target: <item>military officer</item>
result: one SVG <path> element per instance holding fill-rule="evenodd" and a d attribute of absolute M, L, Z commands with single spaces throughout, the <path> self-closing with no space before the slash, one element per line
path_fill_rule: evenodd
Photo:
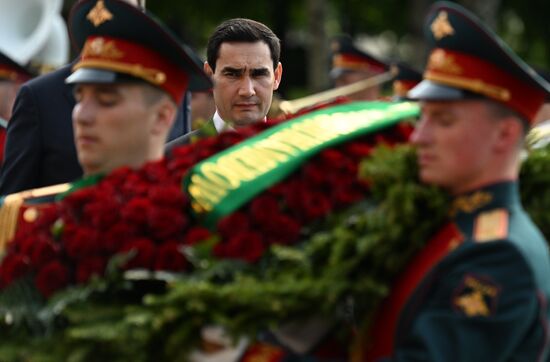
<path fill-rule="evenodd" d="M 342 35 L 335 38 L 331 44 L 332 52 L 332 67 L 330 71 L 330 77 L 334 83 L 335 88 L 351 84 L 388 71 L 390 67 L 387 63 L 360 49 L 355 46 L 351 37 L 347 35 Z M 380 93 L 380 86 L 376 85 L 348 95 L 349 100 L 358 101 L 366 101 L 379 99 Z"/>
<path fill-rule="evenodd" d="M 412 89 L 419 83 L 422 81 L 422 74 L 414 68 L 403 62 L 395 62 L 391 67 L 392 73 L 395 74 L 392 83 L 392 93 L 394 100 L 406 100 L 408 92 Z"/>
<path fill-rule="evenodd" d="M 409 97 L 420 101 L 421 117 L 412 136 L 412 143 L 416 146 L 420 180 L 426 184 L 437 185 L 448 191 L 453 197 L 448 223 L 430 240 L 401 276 L 381 310 L 371 336 L 374 344 L 365 360 L 373 360 L 384 356 L 396 361 L 426 360 L 435 361 L 543 361 L 548 357 L 548 342 L 550 282 L 550 258 L 546 241 L 521 206 L 517 183 L 523 139 L 537 112 L 550 92 L 550 85 L 520 59 L 492 32 L 467 10 L 453 3 L 439 2 L 432 7 L 426 21 L 425 31 L 430 47 L 430 55 L 421 83 L 409 92 Z"/>

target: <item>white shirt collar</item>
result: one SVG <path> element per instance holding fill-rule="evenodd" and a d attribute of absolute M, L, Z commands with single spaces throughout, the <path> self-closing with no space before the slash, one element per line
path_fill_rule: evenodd
<path fill-rule="evenodd" d="M 216 111 L 213 117 L 213 119 L 214 125 L 217 132 L 220 133 L 226 130 L 234 130 L 234 128 L 230 126 L 222 119 L 217 110 Z M 263 122 L 266 122 L 267 118 L 268 117 L 264 117 Z"/>
<path fill-rule="evenodd" d="M 228 129 L 232 129 L 232 128 L 228 126 L 224 120 L 222 119 L 217 110 L 216 111 L 213 117 L 214 126 L 218 134 Z"/>

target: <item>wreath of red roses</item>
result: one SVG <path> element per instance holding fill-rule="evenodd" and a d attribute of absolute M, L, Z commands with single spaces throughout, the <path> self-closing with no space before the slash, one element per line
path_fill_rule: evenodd
<path fill-rule="evenodd" d="M 390 145 L 407 140 L 412 129 L 403 123 L 387 131 L 324 150 L 304 164 L 288 178 L 265 191 L 239 210 L 219 221 L 216 233 L 204 228 L 192 214 L 189 201 L 181 186 L 181 180 L 193 165 L 280 122 L 279 121 L 256 124 L 236 132 L 228 132 L 175 149 L 172 155 L 160 161 L 148 163 L 139 169 L 121 168 L 105 177 L 95 185 L 77 190 L 60 201 L 43 207 L 37 220 L 19 229 L 14 239 L 10 242 L 0 268 L 0 288 L 4 288 L 20 277 L 31 275 L 38 290 L 46 297 L 72 284 L 86 283 L 93 275 L 103 275 L 108 261 L 113 255 L 134 250 L 136 254 L 124 266 L 128 269 L 139 268 L 180 272 L 190 271 L 191 265 L 181 251 L 183 246 L 191 246 L 217 235 L 219 240 L 212 249 L 213 257 L 221 259 L 237 259 L 250 263 L 259 261 L 272 244 L 292 245 L 300 240 L 302 227 L 322 218 L 334 211 L 350 205 L 364 198 L 369 185 L 357 178 L 359 160 L 369 155 L 375 145 L 382 143 Z"/>

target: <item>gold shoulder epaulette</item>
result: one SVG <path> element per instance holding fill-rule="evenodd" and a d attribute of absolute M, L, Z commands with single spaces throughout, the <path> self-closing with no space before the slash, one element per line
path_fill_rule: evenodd
<path fill-rule="evenodd" d="M 34 199 L 58 194 L 67 191 L 70 187 L 71 183 L 66 183 L 23 191 L 5 196 L 3 202 L 0 206 L 0 251 L 4 250 L 6 243 L 14 237 L 17 230 L 18 223 L 21 207 L 28 201 Z"/>
<path fill-rule="evenodd" d="M 480 213 L 475 219 L 474 226 L 473 238 L 475 242 L 484 242 L 506 238 L 508 235 L 509 213 L 506 209 L 501 208 Z"/>

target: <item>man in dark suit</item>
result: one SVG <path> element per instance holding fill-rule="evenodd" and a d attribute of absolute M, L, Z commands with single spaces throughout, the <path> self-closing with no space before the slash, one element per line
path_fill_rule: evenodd
<path fill-rule="evenodd" d="M 23 85 L 15 101 L 13 114 L 8 126 L 5 150 L 5 161 L 0 171 L 0 196 L 24 190 L 73 181 L 82 176 L 82 170 L 78 162 L 73 137 L 73 131 L 71 119 L 71 113 L 75 103 L 72 94 L 72 85 L 65 84 L 65 80 L 70 74 L 74 62 L 51 73 L 41 76 Z M 188 97 L 186 96 L 170 134 L 169 139 L 173 139 L 189 131 Z M 127 1 L 138 6 L 138 1 Z"/>
<path fill-rule="evenodd" d="M 228 20 L 219 25 L 209 39 L 207 47 L 207 60 L 204 64 L 204 70 L 212 79 L 214 83 L 213 94 L 216 107 L 216 112 L 211 122 L 207 122 L 204 128 L 194 131 L 167 144 L 167 152 L 176 146 L 188 143 L 193 135 L 209 134 L 207 130 L 218 132 L 228 129 L 242 127 L 257 122 L 265 121 L 267 113 L 271 105 L 274 90 L 278 88 L 282 75 L 282 66 L 279 60 L 280 56 L 280 41 L 274 33 L 264 24 L 248 19 L 237 18 Z"/>
<path fill-rule="evenodd" d="M 521 206 L 517 183 L 524 137 L 536 114 L 550 93 L 550 84 L 540 77 L 475 17 L 465 9 L 453 3 L 442 2 L 434 4 L 427 18 L 425 31 L 431 50 L 423 81 L 409 92 L 409 97 L 420 101 L 421 116 L 411 139 L 417 150 L 420 181 L 427 184 L 441 186 L 452 198 L 448 221 L 417 255 L 396 282 L 388 298 L 382 305 L 378 319 L 371 331 L 371 349 L 365 360 L 374 361 L 383 356 L 399 361 L 546 361 L 549 353 L 550 287 L 550 258 L 547 242 Z"/>

